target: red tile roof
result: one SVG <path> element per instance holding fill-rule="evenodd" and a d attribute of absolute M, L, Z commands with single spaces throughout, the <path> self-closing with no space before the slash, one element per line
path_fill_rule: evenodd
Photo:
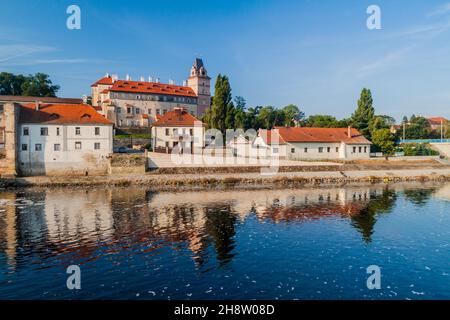
<path fill-rule="evenodd" d="M 4 102 L 27 103 L 33 103 L 37 101 L 41 102 L 42 103 L 52 103 L 73 104 L 81 104 L 83 103 L 83 99 L 75 98 L 67 98 L 49 97 L 45 97 L 23 96 L 16 96 L 0 95 L 0 102 Z"/>
<path fill-rule="evenodd" d="M 93 87 L 99 85 L 112 85 L 114 82 L 111 76 L 107 76 L 100 79 L 90 86 Z"/>
<path fill-rule="evenodd" d="M 348 128 L 323 128 L 301 127 L 275 127 L 278 131 L 279 144 L 283 144 L 287 142 L 292 143 L 298 142 L 333 143 L 338 143 L 343 142 L 347 144 L 371 144 L 371 142 L 361 135 L 357 129 L 351 128 L 351 137 L 348 136 Z M 276 143 L 275 131 L 260 130 L 260 135 L 264 140 L 268 144 Z"/>
<path fill-rule="evenodd" d="M 193 89 L 189 87 L 158 83 L 150 82 L 127 81 L 123 80 L 117 80 L 109 90 L 111 91 L 118 92 L 148 93 L 159 94 L 182 96 L 189 97 L 197 97 Z"/>
<path fill-rule="evenodd" d="M 36 110 L 36 104 L 25 104 L 21 106 L 19 121 L 21 123 L 31 123 L 52 124 L 105 124 L 112 125 L 112 123 L 95 111 L 94 107 L 84 104 L 73 105 L 71 104 L 44 104 L 39 106 L 39 110 Z"/>
<path fill-rule="evenodd" d="M 157 121 L 152 124 L 152 126 L 194 126 L 195 122 L 198 122 L 202 123 L 198 119 L 190 114 L 185 110 L 177 109 L 170 111 L 161 116 L 160 117 Z"/>
<path fill-rule="evenodd" d="M 427 118 L 427 119 L 429 123 L 429 124 L 434 125 L 441 125 L 439 124 L 443 123 L 445 124 L 448 120 L 442 117 L 431 117 Z"/>

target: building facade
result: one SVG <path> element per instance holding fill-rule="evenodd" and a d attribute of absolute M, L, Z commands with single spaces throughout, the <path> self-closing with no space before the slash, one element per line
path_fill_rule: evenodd
<path fill-rule="evenodd" d="M 180 153 L 196 153 L 201 151 L 204 146 L 205 127 L 203 123 L 185 110 L 181 108 L 175 108 L 175 109 L 166 113 L 157 121 L 152 124 L 152 140 L 153 152 L 170 153 L 178 145 Z"/>
<path fill-rule="evenodd" d="M 266 130 L 260 129 L 258 136 L 253 143 L 253 147 L 266 151 L 267 156 L 277 156 L 283 159 L 314 160 L 330 160 L 337 159 L 346 160 L 369 159 L 371 143 L 355 129 L 351 128 L 320 128 L 298 127 L 276 127 L 271 130 Z"/>
<path fill-rule="evenodd" d="M 97 113 L 91 106 L 82 104 L 77 105 L 59 104 L 25 104 L 20 106 L 20 112 L 17 130 L 17 154 L 18 170 L 21 175 L 29 176 L 38 175 L 82 175 L 107 173 L 108 167 L 108 158 L 113 151 L 113 124 Z"/>
<path fill-rule="evenodd" d="M 16 176 L 19 172 L 17 157 L 18 157 L 18 135 L 19 117 L 22 104 L 33 103 L 57 103 L 69 105 L 76 105 L 82 103 L 82 99 L 63 98 L 51 97 L 16 96 L 12 96 L 0 95 L 0 176 Z"/>
<path fill-rule="evenodd" d="M 144 81 L 143 77 L 138 81 L 133 81 L 127 76 L 127 80 L 119 80 L 117 76 L 112 76 L 108 75 L 94 83 L 91 87 L 92 100 L 92 104 L 95 109 L 118 127 L 148 126 L 157 120 L 157 115 L 163 115 L 167 112 L 177 108 L 182 108 L 194 116 L 199 116 L 203 115 L 205 109 L 209 107 L 211 102 L 210 83 L 210 78 L 204 65 L 202 60 L 197 58 L 192 66 L 188 80 L 181 86 L 173 84 L 164 84 L 159 82 L 159 79 L 154 79 L 149 76 L 149 81 Z"/>

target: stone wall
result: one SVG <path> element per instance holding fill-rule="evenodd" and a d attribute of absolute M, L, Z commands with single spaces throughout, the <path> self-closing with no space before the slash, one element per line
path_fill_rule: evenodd
<path fill-rule="evenodd" d="M 146 172 L 147 162 L 147 152 L 142 154 L 113 154 L 110 160 L 108 173 L 112 175 L 129 174 L 143 174 Z"/>
<path fill-rule="evenodd" d="M 18 136 L 17 132 L 19 115 L 20 110 L 19 105 L 12 103 L 8 103 L 3 105 L 3 111 L 1 117 L 1 121 L 0 125 L 4 130 L 4 149 L 2 153 L 2 158 L 0 162 L 0 176 L 17 176 L 17 142 Z"/>
<path fill-rule="evenodd" d="M 114 138 L 114 148 L 124 147 L 131 148 L 134 146 L 144 146 L 144 147 L 151 143 L 151 139 L 131 138 L 123 138 L 117 139 L 119 138 Z"/>

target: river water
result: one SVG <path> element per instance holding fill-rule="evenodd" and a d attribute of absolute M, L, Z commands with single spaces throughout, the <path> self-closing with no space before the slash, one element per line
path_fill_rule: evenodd
<path fill-rule="evenodd" d="M 240 190 L 164 192 L 157 193 L 138 188 L 97 189 L 30 190 L 16 192 L 0 191 L 0 299 L 309 299 L 450 299 L 450 184 L 410 184 L 388 186 L 384 185 L 245 191 Z M 72 265 L 79 266 L 81 290 L 67 289 L 67 268 Z M 369 289 L 367 268 L 372 265 L 378 266 L 381 274 L 380 289 Z"/>

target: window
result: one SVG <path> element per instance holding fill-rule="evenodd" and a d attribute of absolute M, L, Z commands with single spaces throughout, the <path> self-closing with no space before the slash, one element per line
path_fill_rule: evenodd
<path fill-rule="evenodd" d="M 94 148 L 95 150 L 99 150 L 100 148 L 100 143 L 94 143 Z"/>
<path fill-rule="evenodd" d="M 48 128 L 46 127 L 42 127 L 41 126 L 40 131 L 41 136 L 48 136 Z"/>
<path fill-rule="evenodd" d="M 152 109 L 149 108 L 148 110 L 148 114 L 152 114 Z"/>
<path fill-rule="evenodd" d="M 177 134 L 177 130 L 175 127 L 172 131 L 173 135 L 176 135 Z"/>
<path fill-rule="evenodd" d="M 60 129 L 58 126 L 56 129 L 56 135 L 59 136 L 60 134 Z"/>
<path fill-rule="evenodd" d="M 54 151 L 60 151 L 60 144 L 54 144 Z"/>
<path fill-rule="evenodd" d="M 306 153 L 308 153 L 308 148 L 306 146 L 304 149 L 305 154 Z"/>
<path fill-rule="evenodd" d="M 274 147 L 273 149 L 273 153 L 276 154 L 278 154 L 279 150 L 277 147 Z"/>
<path fill-rule="evenodd" d="M 28 151 L 28 145 L 26 144 L 22 144 L 22 149 L 21 147 L 22 151 Z"/>
<path fill-rule="evenodd" d="M 158 114 L 160 114 L 160 109 L 156 109 L 156 114 L 160 115 Z"/>
<path fill-rule="evenodd" d="M 165 108 L 163 111 L 163 114 L 166 114 L 167 110 Z"/>
<path fill-rule="evenodd" d="M 295 148 L 291 148 L 291 153 L 295 153 Z"/>
<path fill-rule="evenodd" d="M 119 114 L 121 114 L 121 108 L 116 108 L 116 112 Z"/>
<path fill-rule="evenodd" d="M 318 150 L 319 153 L 323 153 L 323 147 L 319 147 Z"/>
<path fill-rule="evenodd" d="M 75 129 L 75 133 L 76 135 L 80 135 L 81 133 L 81 128 L 80 127 L 76 127 Z"/>
<path fill-rule="evenodd" d="M 167 147 L 169 147 L 169 142 L 167 140 L 165 143 L 166 148 Z"/>
<path fill-rule="evenodd" d="M 339 151 L 339 147 L 336 147 L 336 151 L 338 154 Z"/>
<path fill-rule="evenodd" d="M 367 153 L 367 147 L 365 145 L 364 149 L 364 153 Z"/>
<path fill-rule="evenodd" d="M 42 151 L 42 145 L 40 144 L 35 144 L 35 151 Z"/>
<path fill-rule="evenodd" d="M 193 136 L 194 134 L 193 130 L 194 131 L 193 129 L 188 130 L 190 131 L 190 136 Z"/>
<path fill-rule="evenodd" d="M 23 130 L 23 136 L 29 136 L 29 128 L 28 127 L 24 127 Z"/>
<path fill-rule="evenodd" d="M 131 107 L 127 107 L 127 113 L 130 114 L 132 113 L 132 108 Z"/>
<path fill-rule="evenodd" d="M 360 145 L 359 149 L 359 153 L 362 153 L 362 147 Z"/>
<path fill-rule="evenodd" d="M 353 153 L 356 153 L 356 147 L 353 147 Z"/>
<path fill-rule="evenodd" d="M 166 128 L 165 131 L 165 135 L 168 136 L 170 135 L 170 130 Z"/>
<path fill-rule="evenodd" d="M 330 153 L 331 151 L 331 147 L 327 147 L 327 152 Z"/>
<path fill-rule="evenodd" d="M 136 108 L 135 111 L 136 114 L 140 114 L 140 108 Z"/>
<path fill-rule="evenodd" d="M 75 142 L 75 149 L 77 150 L 81 150 L 82 146 L 81 142 Z"/>
<path fill-rule="evenodd" d="M 100 135 L 100 127 L 95 127 L 95 135 Z"/>

